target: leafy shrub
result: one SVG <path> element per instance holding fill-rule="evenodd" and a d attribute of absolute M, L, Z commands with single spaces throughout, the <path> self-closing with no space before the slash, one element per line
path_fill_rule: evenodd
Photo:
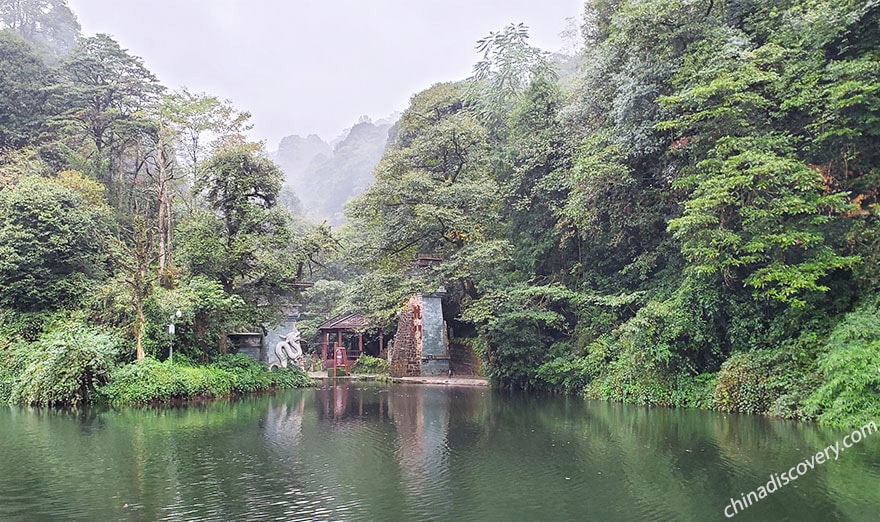
<path fill-rule="evenodd" d="M 568 343 L 557 343 L 550 349 L 551 353 L 563 352 L 541 365 L 537 371 L 537 377 L 546 383 L 549 390 L 570 393 L 579 393 L 598 375 L 598 371 L 590 358 L 580 356 L 570 353 L 570 347 Z"/>
<path fill-rule="evenodd" d="M 238 353 L 240 354 L 226 354 L 215 357 L 211 364 L 213 367 L 224 370 L 231 371 L 242 370 L 261 369 L 265 368 L 262 364 L 244 354 Z"/>
<path fill-rule="evenodd" d="M 705 373 L 700 375 L 692 376 L 680 375 L 676 377 L 674 387 L 672 394 L 672 401 L 675 407 L 690 407 L 704 409 L 712 409 L 714 406 L 714 396 L 717 384 L 717 374 Z"/>
<path fill-rule="evenodd" d="M 46 311 L 36 312 L 21 312 L 8 309 L 0 309 L 0 338 L 5 338 L 9 340 L 19 340 L 35 341 L 55 324 L 62 320 L 62 315 Z"/>
<path fill-rule="evenodd" d="M 204 367 L 227 373 L 231 378 L 231 388 L 234 393 L 249 393 L 276 387 L 275 375 L 262 364 L 243 354 L 228 354 L 216 357 L 211 365 Z M 278 386 L 281 387 L 298 387 L 294 386 Z"/>
<path fill-rule="evenodd" d="M 208 361 L 210 355 L 216 354 L 220 339 L 228 332 L 238 331 L 248 324 L 258 324 L 262 322 L 250 316 L 250 311 L 240 296 L 227 294 L 219 283 L 204 276 L 195 276 L 180 283 L 177 287 L 171 290 L 157 287 L 143 305 L 147 321 L 144 343 L 147 353 L 159 359 L 164 358 L 169 351 L 169 346 L 173 341 L 175 355 L 186 355 L 203 363 Z M 172 339 L 167 333 L 166 327 L 171 320 L 175 323 L 176 332 Z M 181 312 L 181 318 L 174 317 L 177 310 Z"/>
<path fill-rule="evenodd" d="M 591 346 L 595 367 L 601 371 L 585 390 L 587 397 L 653 406 L 673 406 L 674 377 L 683 371 L 691 371 L 687 360 L 681 354 L 686 353 L 690 346 L 679 333 L 687 329 L 687 317 L 671 299 L 662 301 L 650 301 L 632 318 L 619 327 L 613 334 L 605 336 Z"/>
<path fill-rule="evenodd" d="M 542 382 L 537 378 L 536 370 L 542 365 L 546 347 L 551 341 L 541 327 L 527 320 L 505 318 L 498 321 L 485 336 L 485 346 L 488 375 L 493 384 L 504 388 L 530 390 L 542 387 Z"/>
<path fill-rule="evenodd" d="M 314 385 L 314 380 L 309 377 L 306 373 L 294 367 L 289 367 L 286 369 L 279 369 L 269 372 L 271 376 L 271 387 L 284 389 L 305 387 Z"/>
<path fill-rule="evenodd" d="M 217 397 L 268 390 L 275 388 L 295 388 L 312 385 L 312 380 L 301 370 L 293 368 L 270 371 L 262 364 L 242 354 L 218 356 L 210 365 L 192 365 L 185 361 L 178 361 L 173 364 L 149 358 L 117 368 L 110 376 L 110 382 L 100 389 L 101 399 L 107 402 L 118 404 L 140 404 L 201 397 Z"/>
<path fill-rule="evenodd" d="M 324 370 L 323 361 L 319 355 L 311 354 L 305 354 L 303 357 L 305 370 L 308 372 L 318 372 Z"/>
<path fill-rule="evenodd" d="M 12 343 L 6 338 L 0 337 L 0 403 L 5 403 L 10 402 L 12 394 L 13 386 L 17 376 L 24 370 L 26 359 L 23 348 L 25 343 Z"/>
<path fill-rule="evenodd" d="M 582 356 L 572 353 L 571 343 L 562 342 L 556 343 L 550 348 L 550 352 L 555 357 L 540 366 L 537 373 L 538 377 L 547 383 L 548 387 L 553 391 L 560 391 L 568 393 L 579 393 L 583 391 L 601 375 L 615 355 L 619 345 L 615 344 L 610 335 L 603 335 L 586 346 L 586 354 Z"/>
<path fill-rule="evenodd" d="M 880 418 L 880 306 L 875 302 L 860 307 L 848 315 L 833 331 L 827 344 L 827 352 L 819 359 L 819 369 L 824 382 L 818 388 L 805 402 L 805 410 L 810 414 L 818 417 L 819 423 L 842 427 L 855 427 Z"/>
<path fill-rule="evenodd" d="M 715 405 L 720 411 L 759 414 L 766 414 L 774 400 L 784 391 L 778 387 L 778 375 L 783 362 L 781 350 L 756 350 L 755 351 L 735 353 L 723 363 L 720 371 L 717 376 L 717 383 L 715 393 Z"/>
<path fill-rule="evenodd" d="M 558 357 L 546 362 L 539 367 L 537 373 L 537 377 L 546 382 L 551 389 L 555 391 L 562 391 L 572 393 L 576 393 L 583 389 L 591 380 L 588 363 L 585 358 L 572 355 L 567 357 Z"/>
<path fill-rule="evenodd" d="M 0 294 L 0 306 L 22 311 L 35 311 L 60 308 L 66 304 L 75 303 L 86 293 L 83 289 L 102 276 L 104 252 L 101 247 L 106 229 L 105 211 L 101 206 L 88 204 L 81 195 L 53 179 L 29 176 L 21 179 L 16 185 L 0 191 L 0 285 L 4 289 Z"/>
<path fill-rule="evenodd" d="M 193 375 L 189 367 L 178 365 L 176 368 L 170 364 L 162 363 L 150 357 L 140 362 L 135 362 L 118 368 L 111 373 L 109 383 L 100 390 L 101 398 L 116 403 L 145 403 L 153 401 L 165 401 L 180 397 L 186 397 L 194 395 L 198 390 L 197 376 Z"/>
<path fill-rule="evenodd" d="M 364 374 L 387 374 L 389 371 L 389 364 L 386 360 L 368 355 L 362 353 L 351 369 L 351 373 Z"/>
<path fill-rule="evenodd" d="M 589 398 L 617 401 L 652 406 L 673 406 L 673 386 L 670 380 L 672 376 L 666 373 L 636 352 L 628 351 L 623 353 L 621 357 L 609 364 L 608 369 L 603 375 L 592 382 L 585 390 L 585 395 Z"/>
<path fill-rule="evenodd" d="M 491 292 L 470 303 L 461 318 L 478 326 L 479 340 L 471 343 L 476 353 L 480 354 L 486 363 L 486 373 L 493 384 L 503 388 L 528 390 L 543 388 L 547 383 L 537 375 L 538 368 L 549 359 L 547 347 L 562 339 L 567 338 L 573 316 L 565 313 L 576 297 L 574 293 L 560 285 L 533 286 L 518 284 L 501 291 Z"/>
<path fill-rule="evenodd" d="M 115 365 L 123 344 L 119 338 L 109 333 L 92 330 L 82 324 L 70 323 L 51 331 L 26 348 L 20 343 L 12 356 L 21 362 L 28 362 L 10 385 L 9 394 L 10 401 L 26 404 L 46 406 L 52 405 L 67 406 L 77 406 L 88 402 L 97 387 L 107 382 L 109 372 Z"/>

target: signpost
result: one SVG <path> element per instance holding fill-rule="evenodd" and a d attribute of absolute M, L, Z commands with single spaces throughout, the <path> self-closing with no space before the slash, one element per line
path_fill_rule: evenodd
<path fill-rule="evenodd" d="M 167 325 L 167 332 L 170 336 L 169 357 L 169 364 L 173 365 L 173 338 L 176 331 L 175 323 L 173 322 L 175 318 L 179 320 L 181 318 L 182 314 L 181 310 L 177 309 L 174 315 L 172 318 L 172 322 Z"/>

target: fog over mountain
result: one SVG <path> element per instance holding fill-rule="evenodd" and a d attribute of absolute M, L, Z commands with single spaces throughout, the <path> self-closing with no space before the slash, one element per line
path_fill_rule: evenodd
<path fill-rule="evenodd" d="M 374 180 L 373 170 L 386 148 L 389 132 L 400 114 L 395 114 L 387 118 L 373 122 L 366 116 L 361 117 L 359 122 L 328 143 L 315 133 L 304 137 L 295 134 L 282 138 L 277 150 L 271 153 L 272 158 L 285 172 L 285 185 L 292 189 L 302 204 L 303 215 L 316 222 L 326 221 L 332 225 L 339 225 L 345 220 L 342 213 L 344 202 L 363 193 Z"/>

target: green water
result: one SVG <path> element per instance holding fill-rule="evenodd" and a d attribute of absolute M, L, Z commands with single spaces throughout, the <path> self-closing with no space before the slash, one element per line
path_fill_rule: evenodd
<path fill-rule="evenodd" d="M 353 383 L 181 407 L 66 412 L 0 408 L 0 520 L 475 520 L 726 520 L 722 510 L 735 498 L 766 483 L 771 474 L 785 471 L 848 433 L 770 419 L 695 411 L 652 409 L 569 398 L 510 395 L 479 388 L 453 388 L 406 385 L 385 386 Z M 827 462 L 744 510 L 733 520 L 880 520 L 880 433 L 875 433 L 840 455 L 839 460 Z"/>

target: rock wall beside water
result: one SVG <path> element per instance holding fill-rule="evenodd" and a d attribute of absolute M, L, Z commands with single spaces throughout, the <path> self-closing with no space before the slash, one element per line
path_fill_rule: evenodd
<path fill-rule="evenodd" d="M 419 376 L 448 375 L 450 366 L 449 355 L 449 343 L 443 318 L 442 303 L 439 297 L 417 294 L 410 299 L 398 318 L 398 328 L 388 357 L 391 375 L 396 377 L 407 376 Z"/>

